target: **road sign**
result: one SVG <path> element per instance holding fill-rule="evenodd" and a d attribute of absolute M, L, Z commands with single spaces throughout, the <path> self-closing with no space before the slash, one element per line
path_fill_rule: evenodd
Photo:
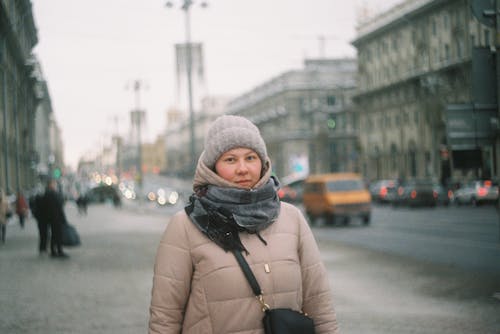
<path fill-rule="evenodd" d="M 498 115 L 496 105 L 482 105 L 470 103 L 466 104 L 449 104 L 446 108 L 446 131 L 448 139 L 448 143 L 451 149 L 473 149 L 485 145 L 493 144 L 498 130 Z"/>

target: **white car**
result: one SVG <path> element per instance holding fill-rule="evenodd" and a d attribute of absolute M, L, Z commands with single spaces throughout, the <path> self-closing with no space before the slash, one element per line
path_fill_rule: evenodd
<path fill-rule="evenodd" d="M 498 184 L 494 184 L 491 180 L 475 180 L 466 184 L 455 191 L 454 196 L 454 201 L 459 205 L 467 204 L 471 204 L 475 206 L 486 203 L 494 203 L 498 200 L 499 192 Z"/>

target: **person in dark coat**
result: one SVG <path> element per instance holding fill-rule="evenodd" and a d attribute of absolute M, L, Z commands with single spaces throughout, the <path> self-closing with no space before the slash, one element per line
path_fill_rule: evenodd
<path fill-rule="evenodd" d="M 42 214 L 43 207 L 44 193 L 38 193 L 33 195 L 29 199 L 29 205 L 33 216 L 37 222 L 38 229 L 39 233 L 39 253 L 43 254 L 47 252 L 47 240 L 49 233 L 49 227 L 48 223 L 45 218 Z"/>
<path fill-rule="evenodd" d="M 49 180 L 47 186 L 45 193 L 43 197 L 42 216 L 50 227 L 51 231 L 51 241 L 50 245 L 51 253 L 51 257 L 60 258 L 66 258 L 69 256 L 62 250 L 62 240 L 63 226 L 65 223 L 65 216 L 63 206 L 63 200 L 57 190 L 57 182 L 54 180 Z"/>
<path fill-rule="evenodd" d="M 81 194 L 80 194 L 76 200 L 76 202 L 79 214 L 83 215 L 87 215 L 88 201 L 87 195 L 83 193 Z"/>
<path fill-rule="evenodd" d="M 9 203 L 7 198 L 5 195 L 4 191 L 0 188 L 0 236 L 2 243 L 5 243 L 6 230 L 6 226 L 8 221 L 9 209 Z"/>

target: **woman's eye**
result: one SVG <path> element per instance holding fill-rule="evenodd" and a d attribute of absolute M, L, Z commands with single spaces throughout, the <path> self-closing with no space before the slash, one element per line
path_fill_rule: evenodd
<path fill-rule="evenodd" d="M 251 160 L 249 161 L 254 160 L 258 158 L 255 156 L 255 155 L 251 155 L 247 157 L 247 160 Z"/>

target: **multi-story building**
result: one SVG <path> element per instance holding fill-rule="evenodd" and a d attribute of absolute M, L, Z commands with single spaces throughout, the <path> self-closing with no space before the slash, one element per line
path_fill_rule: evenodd
<path fill-rule="evenodd" d="M 474 85 L 472 70 L 474 62 L 473 49 L 493 45 L 494 30 L 480 24 L 471 11 L 470 0 L 408 0 L 396 6 L 390 10 L 359 25 L 356 37 L 352 44 L 358 49 L 358 90 L 354 98 L 360 114 L 360 131 L 362 170 L 368 179 L 423 177 L 439 179 L 443 182 L 453 177 L 490 177 L 496 174 L 494 166 L 495 138 L 487 137 L 480 143 L 471 138 L 458 145 L 450 139 L 449 130 L 452 125 L 448 118 L 450 106 L 467 105 L 476 102 L 471 92 Z"/>
<path fill-rule="evenodd" d="M 36 80 L 36 89 L 37 99 L 33 130 L 29 135 L 33 137 L 34 143 L 34 149 L 33 166 L 40 181 L 45 178 L 54 176 L 50 174 L 56 169 L 61 169 L 64 167 L 63 144 L 61 131 L 57 123 L 53 109 L 47 83 L 44 78 L 40 64 L 35 57 L 33 75 Z"/>
<path fill-rule="evenodd" d="M 316 59 L 306 61 L 303 69 L 289 71 L 269 80 L 251 91 L 232 100 L 229 104 L 226 113 L 239 115 L 249 118 L 258 126 L 267 145 L 268 153 L 272 160 L 275 173 L 280 177 L 338 171 L 358 171 L 359 147 L 357 130 L 357 116 L 354 110 L 351 99 L 355 89 L 356 59 Z"/>
<path fill-rule="evenodd" d="M 150 174 L 159 174 L 163 170 L 165 170 L 166 165 L 165 142 L 164 136 L 158 136 L 155 141 L 151 143 L 147 143 L 143 144 L 142 155 L 142 163 L 143 173 Z"/>
<path fill-rule="evenodd" d="M 32 75 L 33 69 L 32 49 L 37 43 L 37 33 L 33 18 L 31 2 L 27 0 L 0 0 L 0 134 L 0 169 L 1 173 L 0 180 L 0 186 L 12 192 L 18 189 L 31 188 L 36 181 L 36 154 L 34 148 L 34 121 L 37 98 L 35 87 L 35 79 Z"/>

